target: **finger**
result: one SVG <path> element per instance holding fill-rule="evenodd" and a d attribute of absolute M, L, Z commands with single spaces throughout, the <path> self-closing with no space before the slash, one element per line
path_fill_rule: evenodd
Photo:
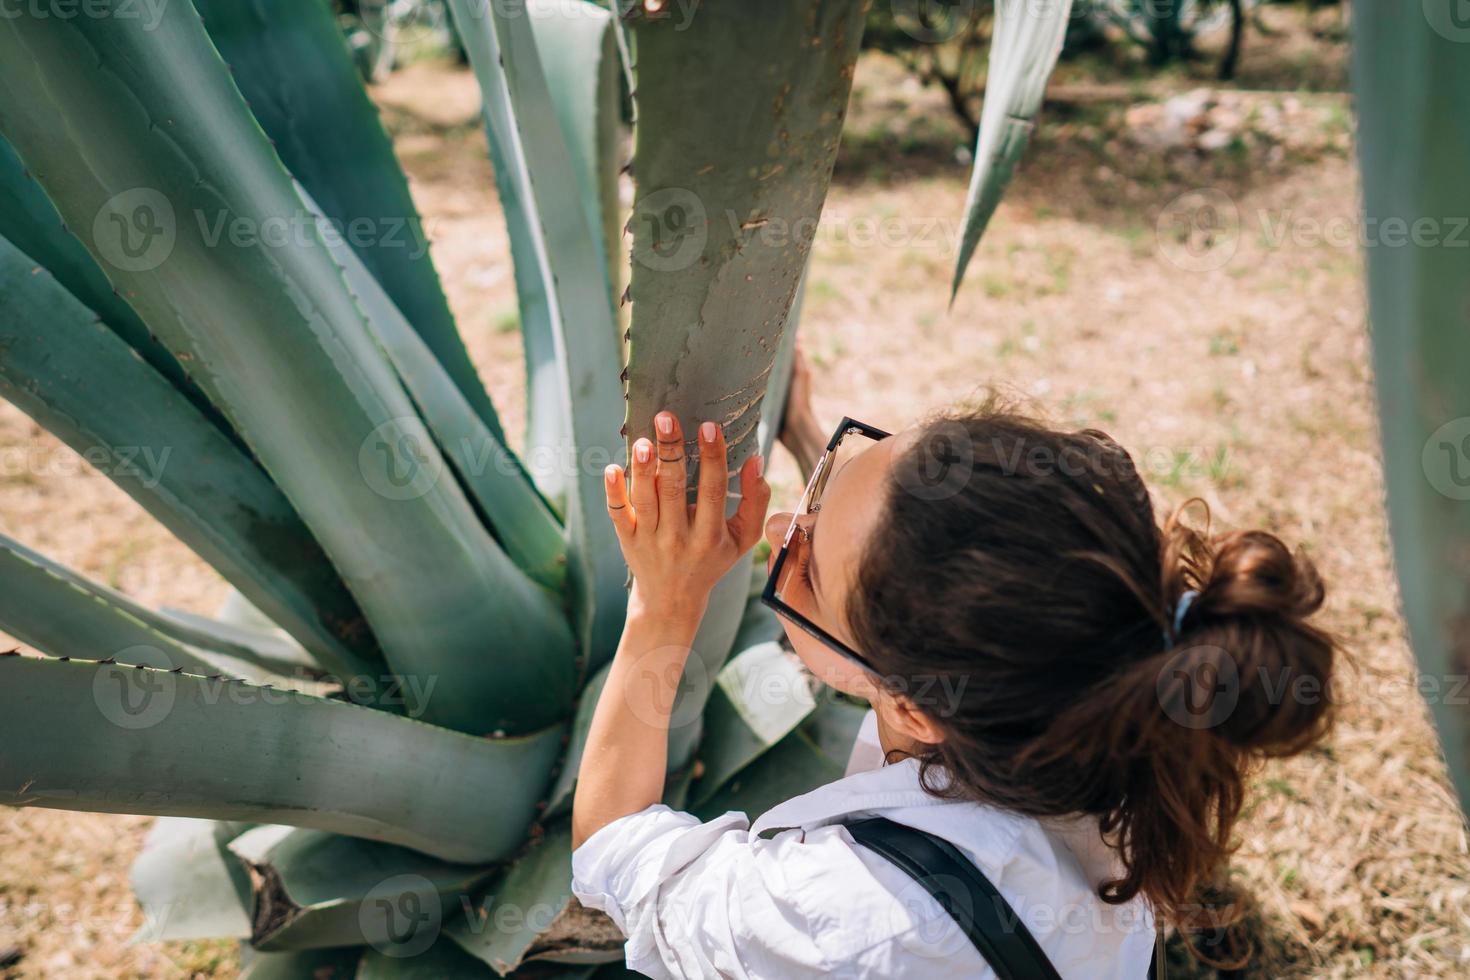
<path fill-rule="evenodd" d="M 659 528 L 665 532 L 677 532 L 686 529 L 688 524 L 686 505 L 687 462 L 681 426 L 673 413 L 665 411 L 655 415 L 655 431 L 657 442 L 657 490 L 660 506 Z"/>
<path fill-rule="evenodd" d="M 764 519 L 771 497 L 771 489 L 763 476 L 764 459 L 756 454 L 745 462 L 740 471 L 740 480 L 742 496 L 736 512 L 727 523 L 728 531 L 742 552 L 754 547 L 761 535 L 764 527 Z"/>
<path fill-rule="evenodd" d="M 710 540 L 717 538 L 724 528 L 728 478 L 727 449 L 721 425 L 707 420 L 700 426 L 698 439 L 700 456 L 698 500 L 693 529 L 695 534 Z"/>
<path fill-rule="evenodd" d="M 645 531 L 657 530 L 660 513 L 655 480 L 656 454 L 652 442 L 646 438 L 640 438 L 633 444 L 633 458 L 631 464 L 631 502 L 634 509 L 636 526 Z"/>
<path fill-rule="evenodd" d="M 609 515 L 621 544 L 625 546 L 630 542 L 635 529 L 635 511 L 630 502 L 622 468 L 616 464 L 610 464 L 604 470 L 605 488 Z"/>

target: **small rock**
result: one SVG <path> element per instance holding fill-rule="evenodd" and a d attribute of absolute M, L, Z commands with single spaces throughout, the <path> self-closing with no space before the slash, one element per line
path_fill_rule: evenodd
<path fill-rule="evenodd" d="M 1232 131 L 1220 128 L 1216 128 L 1207 131 L 1198 138 L 1197 145 L 1202 150 L 1213 152 L 1225 149 L 1232 143 L 1235 137 Z"/>

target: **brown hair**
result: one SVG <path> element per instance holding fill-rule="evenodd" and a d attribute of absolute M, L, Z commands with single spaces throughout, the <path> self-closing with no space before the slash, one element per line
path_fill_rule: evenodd
<path fill-rule="evenodd" d="M 1245 772 L 1261 758 L 1300 752 L 1323 734 L 1329 724 L 1335 641 L 1307 620 L 1323 603 L 1324 587 L 1312 562 L 1267 532 L 1241 530 L 1216 537 L 1188 528 L 1176 513 L 1160 529 L 1146 489 L 1129 455 L 1101 431 L 1059 432 L 993 403 L 932 417 L 894 463 L 885 517 L 867 544 L 846 613 L 861 648 L 900 691 L 920 690 L 920 678 L 961 694 L 938 708 L 922 703 L 945 737 L 921 758 L 926 789 L 942 795 L 965 797 L 1035 817 L 1093 814 L 1122 859 L 1124 872 L 1099 888 L 1103 899 L 1119 904 L 1142 894 L 1162 916 L 1179 920 L 1196 886 L 1224 864 L 1243 801 Z M 1176 634 L 1173 619 L 1186 603 Z"/>

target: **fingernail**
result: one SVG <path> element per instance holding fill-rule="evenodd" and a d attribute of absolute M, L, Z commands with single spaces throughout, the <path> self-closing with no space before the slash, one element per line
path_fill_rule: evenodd
<path fill-rule="evenodd" d="M 641 442 L 636 444 L 634 450 L 637 461 L 642 462 L 648 462 L 651 456 L 650 447 L 646 442 Z"/>
<path fill-rule="evenodd" d="M 706 443 L 713 443 L 716 438 L 717 430 L 714 422 L 706 421 L 700 426 L 701 436 Z"/>
<path fill-rule="evenodd" d="M 757 454 L 755 457 L 755 472 L 757 477 L 763 476 L 764 468 L 764 460 L 763 455 Z"/>
<path fill-rule="evenodd" d="M 606 466 L 604 472 L 605 480 L 609 483 L 615 483 L 618 476 L 618 469 L 616 465 L 612 464 Z"/>
<path fill-rule="evenodd" d="M 656 417 L 656 427 L 659 433 L 666 436 L 672 434 L 673 428 L 673 421 L 671 416 L 667 414 L 661 414 Z"/>

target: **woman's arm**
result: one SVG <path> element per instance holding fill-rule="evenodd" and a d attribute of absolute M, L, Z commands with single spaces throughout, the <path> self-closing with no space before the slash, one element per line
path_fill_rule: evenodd
<path fill-rule="evenodd" d="M 780 442 L 793 456 L 804 481 L 809 480 L 818 460 L 825 449 L 831 432 L 822 428 L 814 413 L 811 394 L 811 377 L 802 346 L 798 341 L 794 354 L 791 379 L 779 437 Z"/>
<path fill-rule="evenodd" d="M 724 435 L 717 423 L 702 423 L 699 436 L 700 478 L 697 505 L 686 504 L 686 465 L 683 434 L 673 413 L 661 412 L 656 418 L 657 447 L 645 437 L 634 443 L 628 486 L 621 467 L 611 464 L 605 472 L 608 509 L 634 580 L 624 633 L 597 704 L 581 762 L 573 808 L 573 848 L 616 819 L 643 810 L 662 799 L 667 756 L 667 736 L 675 692 L 712 588 L 759 539 L 770 494 L 759 455 L 747 460 L 740 472 L 741 499 L 734 517 L 725 518 L 728 471 Z"/>

